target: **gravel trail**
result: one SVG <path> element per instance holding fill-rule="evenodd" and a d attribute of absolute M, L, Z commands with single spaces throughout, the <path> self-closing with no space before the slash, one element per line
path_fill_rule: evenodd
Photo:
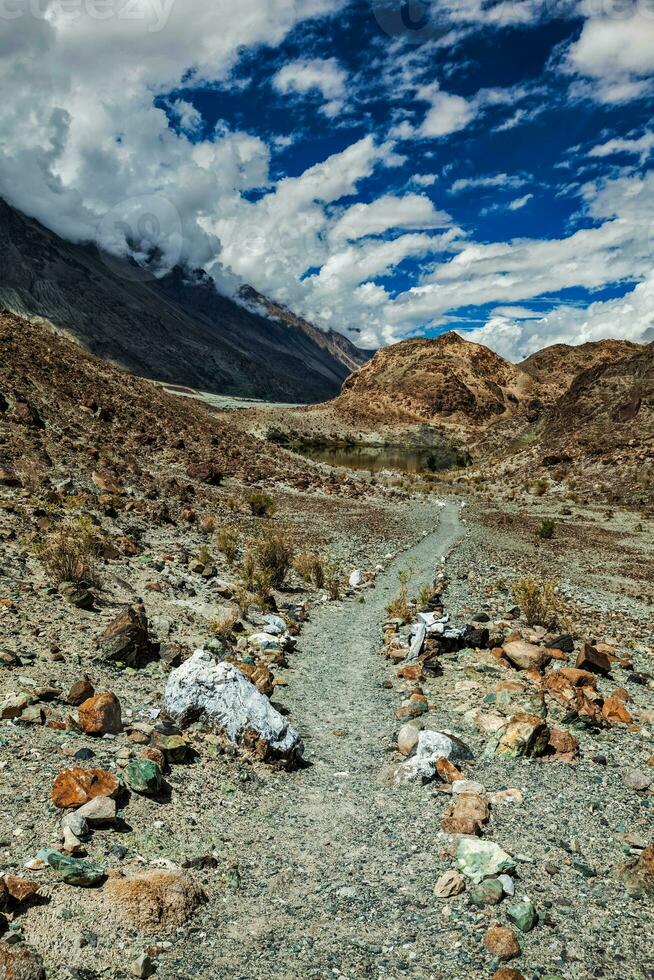
<path fill-rule="evenodd" d="M 431 800 L 422 789 L 391 790 L 380 785 L 379 772 L 389 760 L 388 750 L 396 725 L 397 693 L 382 686 L 386 662 L 382 657 L 380 628 L 388 601 L 397 589 L 399 569 L 410 566 L 414 573 L 411 587 L 431 582 L 437 562 L 464 536 L 456 504 L 450 503 L 434 519 L 438 529 L 394 561 L 361 602 L 349 602 L 316 610 L 303 632 L 284 700 L 304 738 L 309 769 L 267 785 L 254 812 L 260 833 L 247 844 L 242 888 L 233 894 L 233 921 L 215 951 L 203 950 L 203 969 L 221 977 L 393 976 L 397 973 L 423 977 L 442 976 L 443 951 L 433 948 L 434 935 L 418 925 L 424 907 L 434 905 L 431 895 L 435 879 L 435 838 L 438 826 Z M 432 854 L 419 853 L 422 846 Z"/>

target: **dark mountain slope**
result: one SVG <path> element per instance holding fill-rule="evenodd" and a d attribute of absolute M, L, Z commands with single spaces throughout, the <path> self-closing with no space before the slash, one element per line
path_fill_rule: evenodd
<path fill-rule="evenodd" d="M 142 376 L 220 393 L 285 401 L 320 401 L 336 395 L 351 370 L 364 362 L 368 356 L 338 334 L 324 333 L 273 303 L 274 317 L 264 314 L 266 300 L 258 303 L 261 313 L 218 294 L 207 275 L 186 273 L 178 268 L 162 279 L 150 278 L 135 265 L 101 254 L 95 246 L 70 244 L 0 200 L 0 307 L 29 319 L 43 318 L 72 337 L 91 352 Z"/>

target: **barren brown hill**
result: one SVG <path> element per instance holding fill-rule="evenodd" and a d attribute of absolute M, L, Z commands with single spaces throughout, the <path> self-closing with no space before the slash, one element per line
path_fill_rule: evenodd
<path fill-rule="evenodd" d="M 637 352 L 613 363 L 601 363 L 577 375 L 569 389 L 557 402 L 551 412 L 541 438 L 541 445 L 559 447 L 573 455 L 603 455 L 607 458 L 627 453 L 631 458 L 639 458 L 650 463 L 654 461 L 654 343 L 643 348 L 633 344 Z"/>
<path fill-rule="evenodd" d="M 538 411 L 542 405 L 534 395 L 534 383 L 528 374 L 484 346 L 469 342 L 452 331 L 435 338 L 407 340 L 381 350 L 345 382 L 342 393 L 332 404 L 338 412 L 358 420 L 445 425 L 451 428 L 478 429 L 498 420 L 513 417 L 518 410 Z"/>
<path fill-rule="evenodd" d="M 520 368 L 531 376 L 537 382 L 540 398 L 552 403 L 567 391 L 574 380 L 581 372 L 608 365 L 632 356 L 642 349 L 641 345 L 625 340 L 606 339 L 574 346 L 565 344 L 555 344 L 537 351 L 519 364 Z"/>
<path fill-rule="evenodd" d="M 225 414 L 215 414 L 199 402 L 173 396 L 154 383 L 129 374 L 81 349 L 77 344 L 48 327 L 0 311 L 0 483 L 39 487 L 66 484 L 66 493 L 80 494 L 104 492 L 109 498 L 131 486 L 138 487 L 139 507 L 146 507 L 154 520 L 168 520 L 193 504 L 225 478 L 234 478 L 241 483 L 283 484 L 304 488 L 321 485 L 321 478 L 307 460 L 287 454 L 242 432 Z"/>

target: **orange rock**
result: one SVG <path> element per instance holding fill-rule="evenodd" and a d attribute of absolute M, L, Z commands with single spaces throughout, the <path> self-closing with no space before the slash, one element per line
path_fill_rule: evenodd
<path fill-rule="evenodd" d="M 439 757 L 435 763 L 437 774 L 443 782 L 450 784 L 456 781 L 463 779 L 463 775 L 451 761 L 443 757 Z"/>
<path fill-rule="evenodd" d="M 629 703 L 633 700 L 629 693 L 625 689 L 619 688 L 614 691 L 612 696 L 620 699 L 621 701 Z"/>
<path fill-rule="evenodd" d="M 632 717 L 625 707 L 621 699 L 613 695 L 606 699 L 602 708 L 602 714 L 605 719 L 613 724 L 617 723 L 630 724 L 632 721 Z"/>
<path fill-rule="evenodd" d="M 419 681 L 424 680 L 424 673 L 421 664 L 409 664 L 399 670 L 397 676 L 406 680 Z"/>
<path fill-rule="evenodd" d="M 55 806 L 62 809 L 81 806 L 97 797 L 108 797 L 115 798 L 119 790 L 119 783 L 114 775 L 106 771 L 98 769 L 90 769 L 75 768 L 63 770 L 56 776 L 52 790 L 52 801 Z"/>
<path fill-rule="evenodd" d="M 484 944 L 491 955 L 502 961 L 507 961 L 517 957 L 521 954 L 521 948 L 513 931 L 509 927 L 493 926 L 487 932 L 484 938 Z"/>
<path fill-rule="evenodd" d="M 86 734 L 101 735 L 107 733 L 118 733 L 122 730 L 121 707 L 118 698 L 112 692 L 106 692 L 89 699 L 80 705 L 78 712 L 79 722 L 82 729 Z"/>
<path fill-rule="evenodd" d="M 573 761 L 579 755 L 579 744 L 577 739 L 567 731 L 554 728 L 550 730 L 550 736 L 548 744 L 548 750 L 553 751 L 558 758 L 565 758 L 566 761 Z"/>
<path fill-rule="evenodd" d="M 167 759 L 163 752 L 159 749 L 151 746 L 147 746 L 142 749 L 140 753 L 141 757 L 149 760 L 158 764 L 162 772 L 166 772 L 168 769 Z"/>
<path fill-rule="evenodd" d="M 12 899 L 19 903 L 27 901 L 39 892 L 39 886 L 35 883 L 19 877 L 11 875 L 6 875 L 3 880 L 7 892 Z"/>
<path fill-rule="evenodd" d="M 519 971 L 506 967 L 502 967 L 493 974 L 492 980 L 525 980 L 524 975 Z"/>
<path fill-rule="evenodd" d="M 486 798 L 474 793 L 463 793 L 458 795 L 455 802 L 450 805 L 441 823 L 441 828 L 445 833 L 468 835 L 478 835 L 482 833 L 483 824 L 487 822 L 490 816 L 489 806 Z"/>
<path fill-rule="evenodd" d="M 595 689 L 597 685 L 597 676 L 588 671 L 568 667 L 566 668 L 561 668 L 558 673 L 567 679 L 574 687 L 583 687 L 587 686 Z"/>
<path fill-rule="evenodd" d="M 568 658 L 567 654 L 563 651 L 556 648 L 548 648 L 550 653 L 551 659 L 561 661 L 567 662 Z"/>
<path fill-rule="evenodd" d="M 607 653 L 601 651 L 595 647 L 588 643 L 584 643 L 580 652 L 577 658 L 576 667 L 583 670 L 587 670 L 604 675 L 609 675 L 612 661 Z"/>

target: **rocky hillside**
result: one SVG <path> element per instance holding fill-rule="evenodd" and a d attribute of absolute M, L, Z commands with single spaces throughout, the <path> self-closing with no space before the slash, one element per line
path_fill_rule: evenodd
<path fill-rule="evenodd" d="M 4 258 L 0 271 L 0 308 L 30 319 L 44 318 L 83 345 L 86 349 L 141 376 L 220 393 L 282 401 L 318 402 L 336 395 L 349 372 L 365 361 L 368 355 L 334 332 L 325 335 L 302 319 L 273 304 L 236 302 L 217 293 L 213 282 L 207 275 L 175 269 L 161 280 L 149 276 L 137 266 L 100 253 L 95 246 L 70 244 L 0 200 L 0 250 Z"/>
<path fill-rule="evenodd" d="M 541 349 L 520 363 L 519 367 L 526 372 L 537 382 L 540 397 L 552 403 L 566 392 L 574 380 L 581 372 L 608 365 L 627 358 L 640 350 L 642 346 L 625 340 L 614 340 L 608 339 L 574 346 L 563 344 L 557 344 Z"/>
<path fill-rule="evenodd" d="M 425 423 L 478 428 L 502 418 L 510 418 L 519 410 L 527 408 L 537 409 L 539 404 L 531 377 L 484 346 L 468 342 L 454 332 L 448 332 L 433 340 L 425 339 L 408 340 L 380 350 L 371 360 L 344 383 L 342 394 L 333 404 L 337 410 L 354 418 L 376 420 Z"/>
<path fill-rule="evenodd" d="M 548 417 L 541 441 L 544 446 L 556 446 L 575 455 L 582 453 L 593 455 L 601 454 L 640 453 L 643 462 L 652 462 L 654 447 L 654 343 L 643 348 L 632 344 L 631 355 L 609 363 L 605 361 L 580 372 L 574 379 L 569 388 L 557 401 Z"/>

